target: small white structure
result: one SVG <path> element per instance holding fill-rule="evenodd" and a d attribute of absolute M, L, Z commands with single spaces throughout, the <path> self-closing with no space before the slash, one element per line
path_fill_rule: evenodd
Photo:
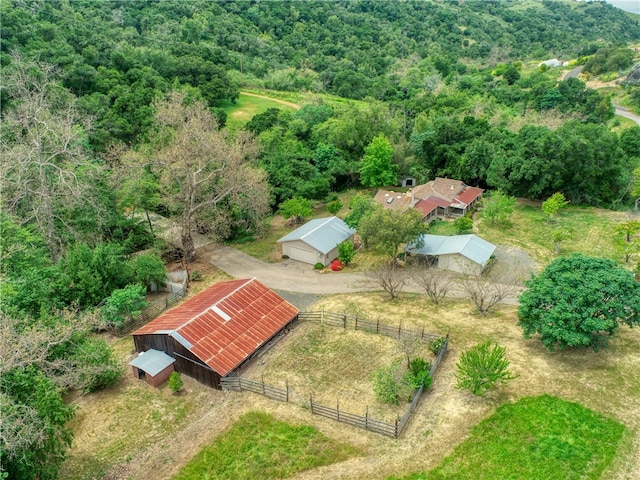
<path fill-rule="evenodd" d="M 558 59 L 554 58 L 541 62 L 542 63 L 538 64 L 538 67 L 545 65 L 548 67 L 559 67 L 563 64 Z"/>
<path fill-rule="evenodd" d="M 433 235 L 422 235 L 424 245 L 418 249 L 415 245 L 410 245 L 405 248 L 405 252 L 411 255 L 425 255 L 435 267 L 466 274 L 475 275 L 480 275 L 497 247 L 472 233 L 468 235 L 445 236 Z"/>
<path fill-rule="evenodd" d="M 350 228 L 339 217 L 332 217 L 315 219 L 310 221 L 277 241 L 282 244 L 282 254 L 292 259 L 313 265 L 320 262 L 325 266 L 338 257 L 338 246 L 345 241 L 354 239 L 355 230 Z"/>

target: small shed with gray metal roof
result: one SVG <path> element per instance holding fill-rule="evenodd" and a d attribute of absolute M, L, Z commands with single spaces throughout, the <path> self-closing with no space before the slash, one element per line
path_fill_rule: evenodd
<path fill-rule="evenodd" d="M 473 275 L 480 275 L 494 253 L 496 246 L 473 234 L 466 235 L 447 236 L 431 235 L 422 235 L 423 247 L 416 247 L 414 243 L 407 246 L 404 251 L 410 255 L 419 255 L 426 256 L 432 265 L 442 269 Z"/>
<path fill-rule="evenodd" d="M 292 259 L 313 265 L 320 262 L 325 266 L 338 257 L 338 246 L 345 241 L 354 239 L 355 230 L 350 228 L 344 221 L 337 217 L 313 219 L 277 241 L 282 244 L 282 254 Z"/>
<path fill-rule="evenodd" d="M 129 364 L 133 369 L 133 374 L 135 378 L 144 379 L 150 385 L 156 387 L 166 381 L 174 370 L 174 363 L 176 360 L 160 350 L 150 349 L 141 353 L 133 360 Z"/>

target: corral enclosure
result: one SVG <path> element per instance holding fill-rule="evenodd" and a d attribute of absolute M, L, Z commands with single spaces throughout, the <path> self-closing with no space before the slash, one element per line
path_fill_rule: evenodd
<path fill-rule="evenodd" d="M 402 401 L 398 406 L 380 403 L 374 396 L 372 375 L 377 369 L 390 366 L 396 362 L 406 365 L 407 355 L 403 347 L 406 343 L 399 339 L 374 333 L 300 321 L 288 336 L 243 373 L 241 377 L 282 387 L 288 385 L 293 394 L 289 401 L 300 404 L 308 404 L 310 394 L 315 402 L 360 415 L 367 413 L 378 420 L 392 422 L 406 410 L 408 403 Z M 429 350 L 429 339 L 412 338 L 410 358 L 421 357 L 428 362 L 435 358 Z"/>

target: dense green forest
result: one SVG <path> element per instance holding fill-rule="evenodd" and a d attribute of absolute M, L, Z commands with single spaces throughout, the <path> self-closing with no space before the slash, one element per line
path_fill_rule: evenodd
<path fill-rule="evenodd" d="M 409 175 L 421 182 L 440 175 L 458 178 L 469 184 L 538 200 L 560 191 L 574 204 L 622 208 L 640 196 L 640 127 L 610 130 L 614 109 L 609 96 L 587 87 L 579 78 L 558 81 L 557 71 L 536 66 L 547 58 L 575 59 L 593 74 L 626 72 L 635 59 L 627 44 L 640 40 L 639 22 L 605 3 L 546 1 L 280 2 L 0 0 L 2 73 L 0 151 L 2 186 L 0 288 L 1 341 L 0 398 L 3 430 L 1 466 L 10 478 L 55 479 L 71 437 L 66 423 L 74 411 L 61 400 L 67 389 L 96 390 L 117 382 L 120 372 L 108 346 L 96 333 L 114 327 L 142 305 L 148 285 L 165 277 L 162 255 L 179 254 L 189 263 L 195 252 L 190 232 L 195 229 L 224 240 L 259 233 L 266 217 L 288 199 L 327 200 L 345 188 L 368 186 Z M 292 113 L 269 108 L 236 132 L 225 128 L 226 108 L 248 87 L 305 93 L 301 108 Z M 149 216 L 153 212 L 172 218 L 182 229 L 182 249 L 178 252 L 158 239 Z M 393 159 L 380 171 L 370 172 L 378 149 Z M 626 87 L 631 106 L 640 107 L 639 87 Z M 351 101 L 330 101 L 329 93 Z"/>

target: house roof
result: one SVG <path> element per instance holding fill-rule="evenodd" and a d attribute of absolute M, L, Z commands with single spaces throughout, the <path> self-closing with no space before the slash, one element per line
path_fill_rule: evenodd
<path fill-rule="evenodd" d="M 467 187 L 457 195 L 454 199 L 465 205 L 468 205 L 481 196 L 484 191 L 483 189 L 475 187 Z"/>
<path fill-rule="evenodd" d="M 394 210 L 400 210 L 402 211 L 411 206 L 412 198 L 410 194 L 406 194 L 385 190 L 378 190 L 374 197 L 374 201 L 386 208 Z"/>
<path fill-rule="evenodd" d="M 176 360 L 165 353 L 154 349 L 151 349 L 140 354 L 128 364 L 143 370 L 147 374 L 154 376 L 176 361 Z"/>
<path fill-rule="evenodd" d="M 351 237 L 356 231 L 350 228 L 344 221 L 337 217 L 332 217 L 315 219 L 311 220 L 302 226 L 283 237 L 278 240 L 279 243 L 298 240 L 302 241 L 324 254 L 328 253 L 338 245 Z"/>
<path fill-rule="evenodd" d="M 424 247 L 418 248 L 413 245 L 409 245 L 405 250 L 410 253 L 434 256 L 450 254 L 460 254 L 480 265 L 484 267 L 497 247 L 472 233 L 467 235 L 446 236 L 432 235 L 423 235 Z"/>
<path fill-rule="evenodd" d="M 439 198 L 435 196 L 431 196 L 427 198 L 420 200 L 415 204 L 415 208 L 421 212 L 423 216 L 423 218 L 433 211 L 439 206 L 445 208 L 449 206 L 449 201 Z"/>
<path fill-rule="evenodd" d="M 413 189 L 413 193 L 416 198 L 425 199 L 431 196 L 435 196 L 452 202 L 457 194 L 467 187 L 462 181 L 446 178 L 436 177 L 436 179 L 425 184 L 417 186 Z"/>
<path fill-rule="evenodd" d="M 297 309 L 259 281 L 254 278 L 220 282 L 200 292 L 186 301 L 166 312 L 145 326 L 134 332 L 133 335 L 165 334 L 170 336 L 219 374 L 224 377 L 298 315 Z"/>

